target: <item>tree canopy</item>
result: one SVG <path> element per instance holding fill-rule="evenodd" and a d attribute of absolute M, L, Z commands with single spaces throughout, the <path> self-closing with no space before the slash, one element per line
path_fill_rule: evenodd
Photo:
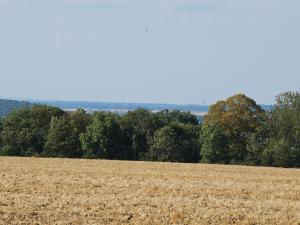
<path fill-rule="evenodd" d="M 61 116 L 65 113 L 61 109 L 53 107 L 49 107 L 44 105 L 34 105 L 34 106 L 16 111 L 9 114 L 3 119 L 3 128 L 1 134 L 2 146 L 3 146 L 1 150 L 2 154 L 23 156 L 26 155 L 31 155 L 38 154 L 42 153 L 44 149 L 44 145 L 47 139 L 48 132 L 52 118 Z"/>
<path fill-rule="evenodd" d="M 121 149 L 122 151 L 123 146 L 121 146 L 122 142 L 122 131 L 120 125 L 120 119 L 117 115 L 112 113 L 96 112 L 92 117 L 92 123 L 87 127 L 86 132 L 81 134 L 81 138 L 80 138 L 83 149 L 83 153 L 84 157 L 91 158 L 99 158 L 116 159 L 122 154 Z"/>
<path fill-rule="evenodd" d="M 189 124 L 185 124 L 177 122 L 172 122 L 172 123 L 160 129 L 155 132 L 154 137 L 151 144 L 149 155 L 149 159 L 157 161 L 182 162 L 198 162 L 200 153 L 199 148 L 199 127 Z"/>
<path fill-rule="evenodd" d="M 208 114 L 204 118 L 203 123 L 199 123 L 197 117 L 189 112 L 163 110 L 159 112 L 152 112 L 146 109 L 138 109 L 122 115 L 109 112 L 98 112 L 90 114 L 81 109 L 71 112 L 62 111 L 61 109 L 44 105 L 35 105 L 14 111 L 0 119 L 0 155 L 24 156 L 93 158 L 127 160 L 148 160 L 173 162 L 241 164 L 286 167 L 300 167 L 300 92 L 283 92 L 276 97 L 276 103 L 272 109 L 265 111 L 252 99 L 242 94 L 237 94 L 210 106 Z"/>
<path fill-rule="evenodd" d="M 215 105 L 210 106 L 208 114 L 204 117 L 204 124 L 209 124 L 211 123 L 219 125 L 224 131 L 229 141 L 229 154 L 232 160 L 237 161 L 244 161 L 247 154 L 246 152 L 247 140 L 251 134 L 253 134 L 261 125 L 266 115 L 264 110 L 252 99 L 248 97 L 243 94 L 238 94 L 231 97 L 224 101 L 218 101 Z"/>

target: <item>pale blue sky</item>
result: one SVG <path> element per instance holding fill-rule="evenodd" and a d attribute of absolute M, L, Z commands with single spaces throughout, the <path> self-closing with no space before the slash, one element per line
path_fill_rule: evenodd
<path fill-rule="evenodd" d="M 204 99 L 209 104 L 238 92 L 242 92 L 254 98 L 260 103 L 273 103 L 274 96 L 284 90 L 300 90 L 300 0 L 140 0 L 0 0 L 0 97 L 19 98 L 133 102 L 188 103 L 202 104 Z"/>

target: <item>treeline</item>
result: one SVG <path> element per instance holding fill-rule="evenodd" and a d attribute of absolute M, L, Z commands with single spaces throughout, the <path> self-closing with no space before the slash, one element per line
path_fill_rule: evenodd
<path fill-rule="evenodd" d="M 265 111 L 252 99 L 242 94 L 238 94 L 212 105 L 202 124 L 198 122 L 197 117 L 188 112 L 172 111 L 166 110 L 156 113 L 143 109 L 138 109 L 121 116 L 117 114 L 106 112 L 97 112 L 91 115 L 80 109 L 74 112 L 65 112 L 58 108 L 41 105 L 37 105 L 19 110 L 9 114 L 0 120 L 0 155 L 17 156 L 63 157 L 102 159 L 138 160 L 198 163 L 196 162 L 256 165 L 288 167 L 300 167 L 300 94 L 296 92 L 286 92 L 276 96 L 276 103 L 271 111 Z"/>

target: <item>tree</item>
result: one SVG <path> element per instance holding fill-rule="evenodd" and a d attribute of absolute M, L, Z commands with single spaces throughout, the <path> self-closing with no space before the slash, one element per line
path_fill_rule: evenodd
<path fill-rule="evenodd" d="M 199 162 L 199 144 L 198 139 L 199 131 L 199 127 L 192 125 L 188 125 L 177 122 L 172 122 L 172 123 L 156 131 L 151 145 L 149 153 L 149 159 L 157 161 L 182 162 Z"/>
<path fill-rule="evenodd" d="M 34 106 L 16 111 L 9 114 L 3 119 L 3 129 L 1 133 L 3 147 L 2 150 L 2 154 L 11 155 L 21 156 L 39 154 L 43 152 L 45 143 L 47 138 L 49 128 L 52 117 L 61 117 L 64 113 L 61 109 L 44 105 L 34 105 Z"/>
<path fill-rule="evenodd" d="M 297 148 L 290 143 L 288 139 L 283 138 L 277 139 L 271 138 L 269 142 L 262 155 L 262 163 L 263 165 L 280 167 L 300 167 L 300 153 L 299 148 Z"/>
<path fill-rule="evenodd" d="M 279 138 L 287 138 L 290 143 L 294 145 L 300 145 L 300 93 L 296 92 L 286 92 L 279 94 L 276 98 L 276 103 L 271 113 L 270 128 L 273 131 L 272 136 L 275 136 Z"/>
<path fill-rule="evenodd" d="M 79 157 L 81 156 L 80 149 L 77 148 L 76 138 L 77 138 L 75 131 L 72 126 L 70 120 L 69 116 L 64 116 L 59 118 L 55 117 L 52 118 L 50 127 L 49 131 L 45 145 L 45 155 L 55 157 Z"/>
<path fill-rule="evenodd" d="M 273 110 L 271 111 L 270 118 L 268 122 L 270 133 L 270 137 L 267 145 L 263 155 L 264 164 L 277 166 L 292 167 L 300 167 L 300 93 L 296 92 L 285 92 L 280 94 L 276 98 L 276 103 Z"/>
<path fill-rule="evenodd" d="M 144 109 L 136 109 L 138 110 L 128 112 L 127 114 L 122 117 L 122 129 L 124 133 L 126 139 L 128 151 L 128 159 L 136 160 L 145 159 L 148 151 L 149 151 L 149 144 L 153 138 L 155 131 L 160 128 L 164 126 L 163 122 L 159 119 L 158 114 L 152 113 L 148 110 Z"/>
<path fill-rule="evenodd" d="M 91 158 L 117 159 L 122 158 L 123 153 L 122 138 L 122 131 L 120 125 L 120 119 L 118 115 L 111 113 L 99 112 L 95 112 L 92 117 L 92 123 L 87 127 L 86 132 L 81 134 L 80 140 L 83 148 L 84 157 Z"/>
<path fill-rule="evenodd" d="M 201 137 L 200 135 L 201 149 L 201 154 L 202 162 L 209 163 L 228 163 L 229 161 L 228 143 L 228 139 L 224 131 L 220 125 L 216 124 L 205 124 L 202 128 Z"/>
<path fill-rule="evenodd" d="M 1 151 L 2 145 L 2 141 L 1 138 L 2 140 L 1 134 L 3 127 L 2 119 L 0 116 L 0 153 Z"/>
<path fill-rule="evenodd" d="M 242 94 L 238 94 L 231 97 L 224 101 L 219 101 L 215 104 L 211 106 L 207 115 L 205 116 L 204 121 L 205 124 L 210 123 L 216 124 L 221 126 L 229 140 L 229 153 L 232 160 L 240 162 L 245 160 L 246 152 L 247 148 L 247 141 L 248 137 L 256 131 L 260 126 L 265 117 L 265 113 L 263 109 L 252 99 Z"/>
<path fill-rule="evenodd" d="M 269 122 L 270 118 L 270 114 L 266 112 L 266 116 L 265 118 L 257 129 L 253 133 L 248 136 L 247 141 L 246 153 L 245 158 L 245 162 L 249 165 L 258 165 L 262 164 L 262 157 L 264 149 L 267 147 L 270 136 L 271 138 L 270 131 Z"/>
<path fill-rule="evenodd" d="M 163 110 L 159 112 L 158 111 L 157 115 L 164 125 L 167 125 L 171 123 L 172 122 L 179 122 L 184 124 L 188 124 L 197 125 L 199 124 L 197 117 L 189 112 L 182 112 L 178 110 L 172 110 L 174 111 L 167 110 Z"/>
<path fill-rule="evenodd" d="M 70 125 L 71 125 L 74 136 L 75 142 L 74 150 L 75 150 L 80 153 L 80 156 L 82 153 L 82 147 L 80 141 L 80 135 L 86 132 L 86 130 L 88 126 L 92 121 L 91 122 L 91 117 L 85 110 L 81 109 L 77 109 L 75 112 L 71 112 L 69 115 L 70 119 Z"/>

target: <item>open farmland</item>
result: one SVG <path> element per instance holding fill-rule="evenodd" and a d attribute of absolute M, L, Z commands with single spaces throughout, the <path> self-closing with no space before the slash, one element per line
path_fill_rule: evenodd
<path fill-rule="evenodd" d="M 20 158 L 2 157 L 0 161 L 0 224 L 150 224 L 266 224 L 300 224 L 300 170 L 254 167 L 189 164 L 179 164 L 90 160 Z"/>

